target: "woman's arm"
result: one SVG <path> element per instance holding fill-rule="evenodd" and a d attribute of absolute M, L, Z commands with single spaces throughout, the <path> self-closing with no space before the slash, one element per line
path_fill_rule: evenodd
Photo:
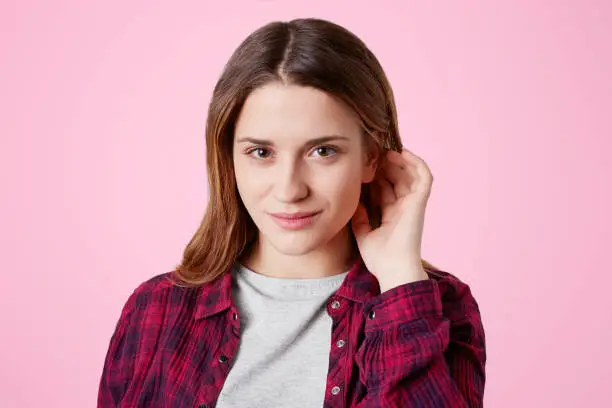
<path fill-rule="evenodd" d="M 361 381 L 366 385 L 367 393 L 357 406 L 361 408 L 374 407 L 482 407 L 485 378 L 485 337 L 478 306 L 468 286 L 448 274 L 439 280 L 431 279 L 414 282 L 393 288 L 371 300 L 365 307 L 366 319 L 366 336 L 356 356 Z"/>
<path fill-rule="evenodd" d="M 134 327 L 130 328 L 137 295 L 136 291 L 130 297 L 124 306 L 122 312 L 110 341 L 109 347 L 107 352 L 99 385 L 98 400 L 98 408 L 113 408 L 118 407 L 127 390 L 133 376 L 134 370 L 135 350 L 134 345 L 139 342 L 134 342 L 135 337 L 138 333 L 134 331 Z"/>

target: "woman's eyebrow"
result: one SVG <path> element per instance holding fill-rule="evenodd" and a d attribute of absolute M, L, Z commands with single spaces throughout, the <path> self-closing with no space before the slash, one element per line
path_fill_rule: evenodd
<path fill-rule="evenodd" d="M 350 138 L 345 136 L 335 135 L 328 135 L 310 139 L 304 143 L 304 146 L 309 146 L 326 143 L 333 141 L 350 141 Z M 275 144 L 270 140 L 248 137 L 242 137 L 237 139 L 236 143 L 250 143 L 259 145 L 264 146 L 272 146 Z"/>

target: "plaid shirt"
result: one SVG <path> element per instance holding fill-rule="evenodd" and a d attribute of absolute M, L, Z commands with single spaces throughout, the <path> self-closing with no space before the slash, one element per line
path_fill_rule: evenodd
<path fill-rule="evenodd" d="M 485 339 L 478 306 L 468 286 L 447 272 L 429 272 L 430 279 L 406 284 L 381 293 L 376 278 L 363 266 L 363 262 L 357 262 L 334 295 L 328 301 L 327 310 L 333 321 L 324 408 L 357 407 L 482 407 L 485 377 Z M 240 331 L 240 316 L 231 294 L 232 276 L 229 272 L 218 280 L 197 288 L 186 288 L 173 285 L 170 272 L 157 276 L 140 285 L 127 300 L 110 342 L 99 386 L 98 408 L 122 407 L 213 408 L 239 348 Z"/>

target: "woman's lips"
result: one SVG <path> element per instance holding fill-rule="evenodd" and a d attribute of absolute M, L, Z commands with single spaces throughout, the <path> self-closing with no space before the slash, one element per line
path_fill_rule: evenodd
<path fill-rule="evenodd" d="M 289 230 L 296 230 L 305 228 L 309 226 L 314 222 L 316 218 L 320 213 L 320 210 L 316 212 L 307 212 L 285 213 L 268 213 L 272 218 L 281 228 Z"/>

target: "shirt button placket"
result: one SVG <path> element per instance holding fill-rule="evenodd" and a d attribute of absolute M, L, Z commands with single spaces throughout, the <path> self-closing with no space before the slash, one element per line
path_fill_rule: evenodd
<path fill-rule="evenodd" d="M 344 358 L 339 358 L 340 354 L 335 353 L 341 353 L 340 349 L 342 349 L 346 346 L 347 342 L 345 339 L 345 333 L 336 332 L 332 335 L 337 336 L 335 344 L 337 351 L 333 352 L 336 356 L 335 360 L 337 361 L 337 364 L 344 365 Z M 333 299 L 329 305 L 330 309 L 330 313 L 335 316 L 334 320 L 342 318 L 338 315 L 342 306 L 341 300 L 337 299 Z M 337 383 L 335 384 L 333 383 L 341 379 L 336 377 L 335 379 L 329 378 L 334 385 L 329 389 L 330 394 L 335 398 L 339 398 L 338 396 L 342 390 L 341 385 Z M 337 372 L 341 372 L 344 370 L 334 370 Z"/>

